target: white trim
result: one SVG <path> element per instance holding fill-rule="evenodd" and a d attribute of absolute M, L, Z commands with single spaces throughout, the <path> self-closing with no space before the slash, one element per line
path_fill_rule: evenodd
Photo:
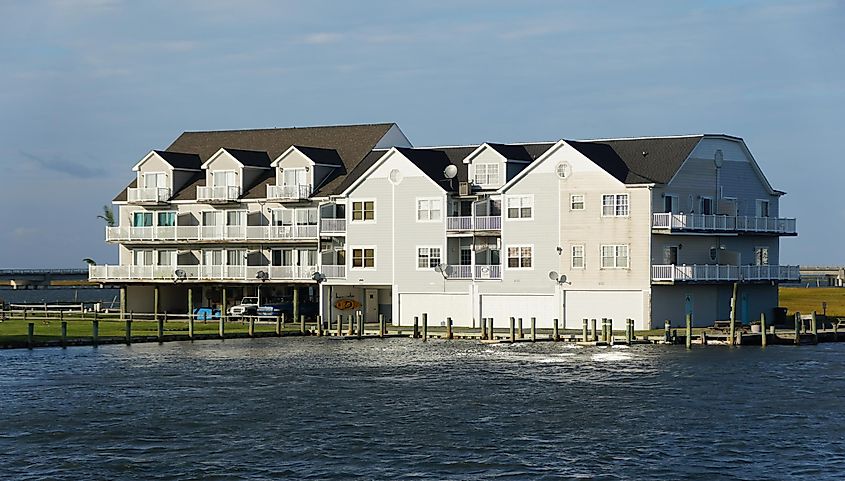
<path fill-rule="evenodd" d="M 377 198 L 353 198 L 348 200 L 350 204 L 347 210 L 349 218 L 348 221 L 351 224 L 375 224 L 377 220 L 376 210 L 377 211 Z M 373 219 L 364 219 L 365 213 L 366 212 L 364 203 L 371 202 L 373 203 Z M 358 220 L 354 220 L 354 203 L 362 203 L 362 219 Z"/>
<path fill-rule="evenodd" d="M 533 162 L 523 169 L 515 176 L 496 191 L 503 194 L 515 184 L 548 158 L 550 157 L 563 146 L 568 144 L 563 140 L 559 140 L 553 144 L 550 148 L 536 159 Z"/>
<path fill-rule="evenodd" d="M 631 213 L 631 198 L 628 192 L 619 192 L 615 193 L 601 193 L 601 217 L 614 218 L 629 218 Z M 606 215 L 604 212 L 605 203 L 604 205 L 604 196 L 614 196 L 614 202 L 612 205 L 614 210 L 614 214 Z M 616 214 L 617 208 L 621 205 L 617 203 L 617 197 L 625 195 L 626 200 L 627 213 L 623 215 Z"/>
<path fill-rule="evenodd" d="M 570 269 L 576 269 L 581 270 L 586 269 L 586 249 L 585 244 L 581 243 L 579 244 L 572 244 L 570 247 Z M 582 261 L 582 265 L 579 267 L 574 265 L 574 258 L 575 260 L 574 250 L 577 246 L 581 248 L 581 255 L 580 257 Z"/>
<path fill-rule="evenodd" d="M 243 164 L 235 157 L 227 152 L 225 148 L 221 148 L 216 152 L 205 162 L 201 165 L 201 169 L 206 170 L 208 169 L 208 165 L 223 153 L 225 152 L 227 154 L 239 163 L 243 168 Z"/>
<path fill-rule="evenodd" d="M 415 221 L 419 223 L 432 223 L 443 222 L 445 215 L 445 208 L 442 195 L 441 197 L 415 197 Z M 425 220 L 420 220 L 419 215 L 420 211 L 419 206 L 419 201 L 436 201 L 440 202 L 440 210 L 439 208 L 440 215 L 440 219 L 431 219 L 431 208 L 428 209 L 429 215 L 429 219 Z"/>
<path fill-rule="evenodd" d="M 462 162 L 465 164 L 472 164 L 472 160 L 476 157 L 482 152 L 487 149 L 492 149 L 504 162 L 508 160 L 500 153 L 493 148 L 486 142 L 476 146 L 478 147 L 465 157 Z"/>
<path fill-rule="evenodd" d="M 582 193 L 580 194 L 572 193 L 570 194 L 569 211 L 586 211 L 586 194 Z M 581 208 L 574 208 L 573 205 L 575 203 L 574 198 L 575 196 L 581 197 L 581 204 L 582 204 Z"/>
<path fill-rule="evenodd" d="M 629 244 L 601 244 L 599 247 L 599 266 L 600 270 L 625 270 L 630 269 L 631 263 L 630 257 L 631 253 Z M 609 267 L 603 265 L 603 247 L 614 247 L 614 265 Z M 618 257 L 617 248 L 624 247 L 626 248 L 626 257 L 627 265 L 623 267 L 617 266 L 617 261 Z"/>
<path fill-rule="evenodd" d="M 377 245 L 349 245 L 347 249 L 349 268 L 350 270 L 359 271 L 375 271 L 377 268 Z M 354 267 L 354 251 L 357 249 L 362 250 L 362 265 L 364 262 L 364 250 L 369 249 L 373 249 L 373 267 Z"/>
<path fill-rule="evenodd" d="M 415 267 L 417 271 L 433 272 L 433 267 L 419 267 L 419 258 L 420 260 L 419 250 L 424 248 L 427 249 L 440 249 L 439 263 L 443 263 L 443 255 L 446 253 L 442 245 L 416 245 L 414 252 L 415 253 L 414 258 Z M 429 252 L 429 263 L 431 258 L 430 251 Z"/>
<path fill-rule="evenodd" d="M 509 195 L 504 195 L 503 204 L 501 208 L 504 214 L 504 219 L 508 221 L 530 221 L 534 220 L 535 204 L 534 194 L 511 194 Z M 508 200 L 517 198 L 526 198 L 530 199 L 530 203 L 531 215 L 528 217 L 522 217 L 520 211 L 520 217 L 509 217 L 509 207 Z M 521 209 L 525 207 L 520 207 Z"/>
<path fill-rule="evenodd" d="M 519 271 L 525 271 L 534 270 L 535 263 L 534 260 L 534 244 L 509 244 L 503 245 L 504 255 L 504 260 L 503 264 L 504 268 L 508 270 Z M 521 262 L 522 257 L 521 253 L 521 249 L 527 247 L 531 249 L 531 267 L 509 267 L 509 259 L 510 259 L 508 250 L 511 248 L 520 248 L 520 254 L 519 258 Z M 501 251 L 500 253 L 500 259 L 502 258 Z"/>
<path fill-rule="evenodd" d="M 362 174 L 339 195 L 341 197 L 347 197 L 374 172 L 386 161 L 393 155 L 396 154 L 402 155 L 406 162 L 419 172 L 419 174 L 443 192 L 447 192 L 439 185 L 406 157 L 395 147 L 392 147 Z"/>

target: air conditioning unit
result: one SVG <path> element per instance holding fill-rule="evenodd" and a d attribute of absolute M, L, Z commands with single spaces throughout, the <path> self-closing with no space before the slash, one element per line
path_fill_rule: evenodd
<path fill-rule="evenodd" d="M 471 183 L 469 182 L 460 182 L 459 185 L 459 195 L 463 196 L 467 196 L 470 195 L 471 191 Z"/>

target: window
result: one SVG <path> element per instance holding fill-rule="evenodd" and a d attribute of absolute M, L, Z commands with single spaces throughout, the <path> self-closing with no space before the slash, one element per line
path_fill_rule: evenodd
<path fill-rule="evenodd" d="M 507 198 L 507 215 L 508 219 L 528 219 L 532 218 L 533 204 L 533 196 L 529 195 L 524 195 L 520 196 L 511 196 Z"/>
<path fill-rule="evenodd" d="M 283 185 L 288 186 L 301 186 L 307 184 L 306 170 L 303 168 L 287 168 L 282 171 L 283 177 Z"/>
<path fill-rule="evenodd" d="M 206 211 L 202 213 L 202 226 L 217 226 L 222 224 L 222 211 Z"/>
<path fill-rule="evenodd" d="M 417 199 L 417 221 L 440 221 L 442 217 L 442 199 Z"/>
<path fill-rule="evenodd" d="M 157 225 L 164 227 L 170 227 L 175 226 L 176 212 L 159 212 L 157 215 Z"/>
<path fill-rule="evenodd" d="M 296 209 L 296 223 L 299 225 L 317 225 L 318 213 L 317 208 L 305 208 L 303 209 Z"/>
<path fill-rule="evenodd" d="M 133 212 L 133 218 L 132 223 L 133 227 L 149 227 L 153 225 L 153 212 Z"/>
<path fill-rule="evenodd" d="M 629 216 L 629 201 L 628 194 L 609 194 L 602 196 L 602 216 L 608 217 L 611 216 Z"/>
<path fill-rule="evenodd" d="M 679 213 L 679 201 L 676 195 L 667 194 L 664 198 L 664 213 Z"/>
<path fill-rule="evenodd" d="M 768 200 L 756 199 L 756 217 L 769 217 L 769 208 L 770 204 Z"/>
<path fill-rule="evenodd" d="M 509 246 L 507 249 L 507 266 L 511 269 L 530 269 L 533 265 L 532 261 L 533 257 L 533 246 Z"/>
<path fill-rule="evenodd" d="M 628 268 L 629 261 L 628 260 L 628 245 L 601 245 L 601 267 L 606 269 L 613 268 Z"/>
<path fill-rule="evenodd" d="M 418 269 L 429 269 L 435 267 L 441 263 L 441 249 L 438 247 L 418 247 L 417 252 L 418 250 L 417 258 L 418 260 L 417 265 Z"/>
<path fill-rule="evenodd" d="M 244 211 L 231 210 L 226 212 L 226 226 L 240 226 L 245 224 L 244 220 L 246 212 Z"/>
<path fill-rule="evenodd" d="M 663 253 L 663 265 L 674 265 L 678 264 L 678 246 L 664 246 Z"/>
<path fill-rule="evenodd" d="M 768 247 L 755 247 L 755 265 L 769 265 Z"/>
<path fill-rule="evenodd" d="M 713 204 L 713 197 L 706 197 L 702 196 L 700 200 L 700 214 L 708 215 L 712 215 L 714 213 Z"/>
<path fill-rule="evenodd" d="M 375 249 L 371 248 L 356 248 L 352 250 L 352 268 L 375 268 Z"/>
<path fill-rule="evenodd" d="M 203 265 L 208 266 L 218 266 L 223 265 L 223 250 L 217 249 L 211 250 L 203 250 Z"/>
<path fill-rule="evenodd" d="M 570 198 L 570 206 L 571 210 L 584 210 L 585 206 L 585 196 L 582 194 L 572 194 Z"/>
<path fill-rule="evenodd" d="M 460 245 L 459 265 L 465 266 L 472 265 L 472 247 L 469 245 Z"/>
<path fill-rule="evenodd" d="M 152 250 L 133 250 L 133 264 L 137 266 L 149 266 L 153 265 L 153 259 L 154 259 Z"/>
<path fill-rule="evenodd" d="M 157 253 L 157 265 L 162 266 L 176 266 L 176 250 L 159 250 Z"/>
<path fill-rule="evenodd" d="M 166 175 L 163 173 L 143 173 L 143 184 L 144 188 L 167 188 L 166 179 Z"/>
<path fill-rule="evenodd" d="M 236 171 L 219 171 L 212 173 L 213 186 L 218 187 L 233 186 L 237 186 L 236 175 Z"/>
<path fill-rule="evenodd" d="M 357 201 L 352 203 L 352 221 L 370 221 L 374 220 L 374 201 Z"/>
<path fill-rule="evenodd" d="M 474 166 L 475 175 L 474 182 L 479 185 L 484 186 L 496 186 L 500 183 L 499 164 L 493 163 L 479 163 Z"/>
<path fill-rule="evenodd" d="M 580 269 L 585 267 L 585 251 L 583 245 L 573 245 L 571 251 L 571 267 Z"/>
<path fill-rule="evenodd" d="M 238 266 L 246 264 L 245 260 L 246 256 L 246 250 L 242 249 L 230 249 L 226 251 L 226 259 L 227 260 L 226 264 L 230 266 Z"/>

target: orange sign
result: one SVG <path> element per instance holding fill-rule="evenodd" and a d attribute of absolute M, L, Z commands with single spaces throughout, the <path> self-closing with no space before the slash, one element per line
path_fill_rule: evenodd
<path fill-rule="evenodd" d="M 361 303 L 353 299 L 339 299 L 334 304 L 337 309 L 342 310 L 346 310 L 355 309 L 361 306 Z"/>

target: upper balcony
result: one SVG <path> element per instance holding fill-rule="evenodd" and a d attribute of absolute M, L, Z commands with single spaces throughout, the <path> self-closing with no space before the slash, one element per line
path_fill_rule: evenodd
<path fill-rule="evenodd" d="M 346 218 L 324 218 L 320 220 L 320 230 L 322 234 L 342 234 L 346 232 Z"/>
<path fill-rule="evenodd" d="M 138 227 L 107 227 L 106 232 L 106 241 L 111 242 L 184 242 L 211 241 L 275 241 L 288 239 L 293 240 L 317 240 L 317 225 L 313 224 L 307 225 L 249 226 L 160 226 Z"/>
<path fill-rule="evenodd" d="M 733 265 L 710 264 L 698 265 L 652 265 L 652 282 L 660 284 L 689 283 L 712 283 L 738 281 L 742 282 L 765 281 L 791 281 L 799 279 L 799 266 L 761 265 L 745 265 L 741 266 Z"/>
<path fill-rule="evenodd" d="M 453 232 L 468 231 L 501 231 L 501 216 L 447 216 L 447 231 Z"/>
<path fill-rule="evenodd" d="M 744 233 L 791 236 L 797 235 L 796 224 L 796 219 L 789 218 L 760 217 L 696 214 L 653 213 L 652 231 L 656 233 L 670 234 L 677 233 Z"/>
<path fill-rule="evenodd" d="M 238 186 L 202 186 L 197 189 L 197 202 L 214 203 L 223 203 L 236 202 L 239 198 L 241 194 L 241 188 Z"/>
<path fill-rule="evenodd" d="M 171 196 L 171 189 L 164 187 L 151 187 L 147 188 L 129 188 L 127 191 L 127 201 L 132 204 L 153 205 L 167 203 Z"/>
<path fill-rule="evenodd" d="M 235 265 L 204 265 L 160 266 L 116 265 L 91 265 L 89 269 L 89 280 L 105 282 L 112 281 L 249 281 L 256 282 L 301 280 L 310 281 L 318 266 L 257 266 Z"/>
<path fill-rule="evenodd" d="M 501 279 L 501 265 L 483 265 L 477 264 L 475 265 L 455 265 L 449 266 L 446 279 L 467 280 L 471 279 L 482 280 L 490 279 L 494 280 Z"/>
<path fill-rule="evenodd" d="M 290 185 L 287 184 L 283 185 L 267 185 L 267 200 L 282 201 L 299 201 L 308 199 L 311 194 L 312 190 L 311 184 L 296 184 Z"/>

